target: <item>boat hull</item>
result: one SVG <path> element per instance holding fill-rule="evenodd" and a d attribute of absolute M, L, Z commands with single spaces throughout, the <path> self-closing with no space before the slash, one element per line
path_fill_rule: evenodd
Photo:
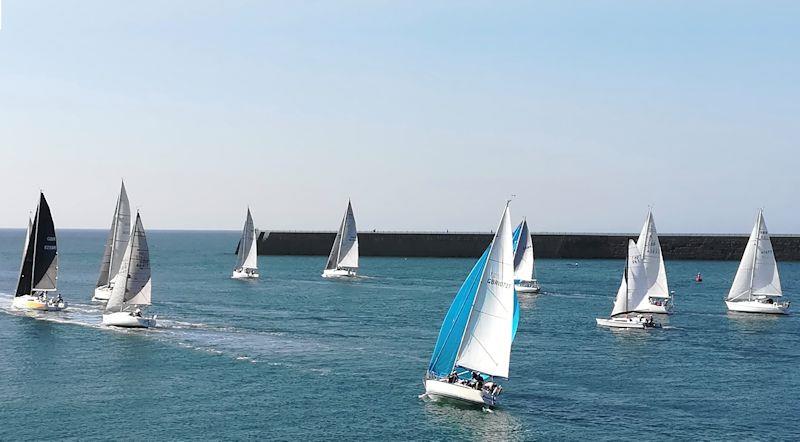
<path fill-rule="evenodd" d="M 24 296 L 15 297 L 12 303 L 12 307 L 16 309 L 23 310 L 48 311 L 59 311 L 63 310 L 67 307 L 67 303 L 63 301 L 57 303 L 49 302 L 46 300 L 41 300 L 36 297 L 28 295 L 22 295 Z"/>
<path fill-rule="evenodd" d="M 156 316 L 150 317 L 136 316 L 129 312 L 115 312 L 117 313 L 103 314 L 102 321 L 104 325 L 128 328 L 150 328 L 156 326 Z"/>
<path fill-rule="evenodd" d="M 91 301 L 104 302 L 108 301 L 113 291 L 113 287 L 106 285 L 107 286 L 102 286 L 95 288 L 93 296 Z"/>
<path fill-rule="evenodd" d="M 734 302 L 726 301 L 725 302 L 729 311 L 749 313 L 776 314 L 788 314 L 789 304 L 781 302 L 769 303 L 758 301 L 738 301 Z"/>
<path fill-rule="evenodd" d="M 341 278 L 356 277 L 357 275 L 355 270 L 341 269 L 325 269 L 322 274 L 322 278 Z"/>
<path fill-rule="evenodd" d="M 617 318 L 611 318 L 607 319 L 603 318 L 596 318 L 597 325 L 600 326 L 612 328 L 635 329 L 639 329 L 660 328 L 660 324 L 656 323 L 648 324 L 644 317 L 619 317 Z"/>
<path fill-rule="evenodd" d="M 497 398 L 481 390 L 470 387 L 466 385 L 449 383 L 443 380 L 431 379 L 425 379 L 426 394 L 430 397 L 452 399 L 474 404 L 485 406 L 494 406 L 497 402 Z"/>
<path fill-rule="evenodd" d="M 651 298 L 651 303 L 643 308 L 636 309 L 635 312 L 642 313 L 673 314 L 673 306 L 671 298 Z M 652 302 L 653 301 L 659 302 L 662 304 L 658 305 Z"/>
<path fill-rule="evenodd" d="M 515 283 L 515 291 L 519 293 L 540 293 L 540 288 L 539 284 L 537 280 L 516 280 Z"/>
<path fill-rule="evenodd" d="M 260 277 L 259 273 L 257 271 L 249 272 L 238 270 L 233 270 L 231 278 L 234 279 L 255 279 Z"/>

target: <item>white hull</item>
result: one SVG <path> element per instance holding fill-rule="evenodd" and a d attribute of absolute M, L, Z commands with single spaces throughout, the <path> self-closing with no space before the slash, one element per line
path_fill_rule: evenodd
<path fill-rule="evenodd" d="M 639 313 L 646 313 L 669 314 L 673 314 L 673 306 L 671 298 L 651 298 L 651 303 L 644 307 L 634 310 Z M 653 301 L 661 303 L 661 305 L 654 304 Z"/>
<path fill-rule="evenodd" d="M 519 293 L 540 293 L 540 288 L 539 284 L 537 280 L 516 280 L 515 283 L 515 291 Z"/>
<path fill-rule="evenodd" d="M 231 278 L 234 279 L 252 279 L 259 278 L 259 274 L 255 268 L 252 272 L 248 272 L 239 270 L 233 270 Z"/>
<path fill-rule="evenodd" d="M 322 274 L 322 278 L 332 278 L 349 277 L 353 277 L 357 276 L 357 275 L 355 270 L 341 269 L 325 269 Z"/>
<path fill-rule="evenodd" d="M 48 311 L 59 311 L 63 310 L 67 307 L 67 303 L 63 301 L 55 303 L 51 300 L 41 300 L 36 297 L 28 295 L 22 295 L 24 296 L 15 297 L 12 303 L 12 307 L 16 309 L 23 310 Z"/>
<path fill-rule="evenodd" d="M 494 406 L 497 402 L 497 398 L 482 390 L 478 390 L 474 388 L 461 384 L 449 383 L 443 380 L 427 379 L 425 381 L 426 394 L 430 397 L 437 398 L 443 398 L 459 400 L 475 404 L 479 404 L 485 406 Z"/>
<path fill-rule="evenodd" d="M 788 302 L 779 302 L 769 303 L 756 300 L 757 301 L 736 301 L 738 302 L 725 301 L 729 311 L 752 313 L 775 314 L 788 314 L 789 304 Z"/>
<path fill-rule="evenodd" d="M 112 286 L 107 285 L 105 286 L 98 287 L 94 290 L 94 294 L 92 300 L 92 301 L 103 302 L 107 302 L 113 290 Z"/>
<path fill-rule="evenodd" d="M 607 319 L 601 318 L 596 318 L 597 325 L 612 328 L 642 329 L 651 328 L 661 328 L 660 324 L 655 322 L 649 323 L 645 317 L 639 316 L 634 317 L 619 317 Z"/>
<path fill-rule="evenodd" d="M 104 325 L 131 328 L 150 328 L 156 326 L 156 316 L 150 317 L 136 316 L 130 312 L 115 312 L 117 313 L 105 314 L 104 313 L 102 321 Z"/>

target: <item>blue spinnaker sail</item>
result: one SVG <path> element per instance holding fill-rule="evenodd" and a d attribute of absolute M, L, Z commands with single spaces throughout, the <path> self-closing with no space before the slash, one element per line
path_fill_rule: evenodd
<path fill-rule="evenodd" d="M 446 376 L 453 370 L 465 328 L 468 321 L 475 296 L 478 289 L 483 272 L 487 262 L 490 246 L 485 251 L 472 269 L 456 295 L 443 321 L 429 366 L 428 372 L 438 376 Z"/>
<path fill-rule="evenodd" d="M 523 221 L 515 228 L 512 234 L 512 238 L 514 254 L 516 254 L 516 250 L 521 236 L 521 229 L 524 221 Z"/>
<path fill-rule="evenodd" d="M 519 320 L 519 308 L 518 297 L 515 289 L 514 296 L 514 310 L 512 326 L 512 342 L 514 341 L 516 334 L 518 326 Z"/>

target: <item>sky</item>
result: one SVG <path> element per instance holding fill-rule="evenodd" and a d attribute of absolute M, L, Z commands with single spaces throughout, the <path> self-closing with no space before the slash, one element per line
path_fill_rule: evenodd
<path fill-rule="evenodd" d="M 521 1 L 395 1 L 3 0 L 0 39 L 0 227 L 23 227 L 41 188 L 46 194 L 58 228 L 109 228 L 121 178 L 147 229 L 241 229 L 248 204 L 259 229 L 335 230 L 350 197 L 360 229 L 488 231 L 496 227 L 506 200 L 514 195 L 510 210 L 516 221 L 525 215 L 533 231 L 582 232 L 638 232 L 651 205 L 660 232 L 749 233 L 761 206 L 771 233 L 799 233 L 800 101 L 800 2 L 752 0 Z"/>

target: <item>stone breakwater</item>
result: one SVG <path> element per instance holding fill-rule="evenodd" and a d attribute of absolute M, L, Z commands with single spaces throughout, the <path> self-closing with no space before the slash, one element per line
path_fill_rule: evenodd
<path fill-rule="evenodd" d="M 492 238 L 492 233 L 390 232 L 359 232 L 359 248 L 361 256 L 426 257 L 479 257 Z M 560 233 L 533 233 L 534 250 L 537 258 L 592 259 L 610 259 L 623 258 L 626 254 L 628 238 L 636 239 L 639 234 L 582 234 Z M 747 241 L 748 235 L 715 235 L 692 234 L 674 235 L 664 234 L 659 236 L 665 259 L 684 260 L 740 260 Z M 328 255 L 336 232 L 263 231 L 258 234 L 258 254 L 263 255 Z M 771 237 L 777 261 L 800 261 L 800 235 L 775 235 Z"/>

